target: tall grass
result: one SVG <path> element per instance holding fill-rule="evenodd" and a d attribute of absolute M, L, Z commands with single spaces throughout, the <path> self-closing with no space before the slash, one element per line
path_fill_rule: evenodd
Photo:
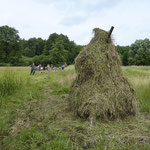
<path fill-rule="evenodd" d="M 72 83 L 75 78 L 76 74 L 75 73 L 74 67 L 73 66 L 69 66 L 69 67 L 62 71 L 63 70 L 59 70 L 59 72 L 58 73 L 54 72 L 51 72 L 49 77 L 48 75 L 48 81 L 50 84 L 50 88 L 51 86 L 52 91 L 51 93 L 55 95 L 57 95 L 68 94 L 70 89 L 70 87 Z"/>
<path fill-rule="evenodd" d="M 123 71 L 126 77 L 129 79 L 133 86 L 136 92 L 137 98 L 139 102 L 140 111 L 143 112 L 150 112 L 150 67 L 138 67 L 135 66 L 131 67 L 123 67 Z"/>
<path fill-rule="evenodd" d="M 5 70 L 0 77 L 0 96 L 2 96 L 9 95 L 13 93 L 17 90 L 21 88 L 23 84 L 23 81 L 21 77 L 20 76 L 19 77 L 17 73 L 11 70 L 12 71 L 8 70 Z"/>

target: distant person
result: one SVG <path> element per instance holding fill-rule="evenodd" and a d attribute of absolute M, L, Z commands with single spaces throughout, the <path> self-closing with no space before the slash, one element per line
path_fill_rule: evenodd
<path fill-rule="evenodd" d="M 41 71 L 41 64 L 39 64 L 38 67 L 39 71 Z"/>
<path fill-rule="evenodd" d="M 43 67 L 43 70 L 45 70 L 46 66 L 45 68 L 45 64 Z"/>
<path fill-rule="evenodd" d="M 47 68 L 49 74 L 50 69 L 50 65 L 48 63 Z"/>
<path fill-rule="evenodd" d="M 61 70 L 64 70 L 65 66 L 63 64 L 61 68 L 63 69 Z"/>
<path fill-rule="evenodd" d="M 41 74 L 42 73 L 41 68 L 42 70 L 41 66 L 42 67 L 40 63 L 38 66 L 39 73 Z"/>
<path fill-rule="evenodd" d="M 35 73 L 36 68 L 35 67 L 34 62 L 31 66 L 31 70 L 30 75 L 34 75 Z"/>
<path fill-rule="evenodd" d="M 58 68 L 56 67 L 54 67 L 55 72 L 57 73 L 58 72 Z"/>
<path fill-rule="evenodd" d="M 51 70 L 53 70 L 53 64 L 51 64 Z"/>

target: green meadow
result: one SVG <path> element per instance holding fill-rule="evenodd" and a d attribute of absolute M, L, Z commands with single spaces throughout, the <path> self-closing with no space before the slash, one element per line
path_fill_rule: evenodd
<path fill-rule="evenodd" d="M 84 120 L 80 118 L 75 118 L 68 106 L 68 102 L 67 100 L 70 87 L 76 76 L 74 66 L 69 66 L 63 70 L 58 70 L 58 72 L 50 71 L 43 71 L 40 75 L 40 71 L 36 71 L 35 75 L 30 75 L 30 68 L 26 67 L 0 67 L 0 150 L 73 150 L 124 150 L 150 150 L 150 67 L 138 66 L 122 67 L 124 76 L 128 79 L 136 91 L 137 99 L 139 106 L 139 114 L 135 117 L 130 116 L 122 120 L 118 120 L 103 122 L 99 120 L 95 120 L 95 125 L 91 126 L 89 120 Z"/>

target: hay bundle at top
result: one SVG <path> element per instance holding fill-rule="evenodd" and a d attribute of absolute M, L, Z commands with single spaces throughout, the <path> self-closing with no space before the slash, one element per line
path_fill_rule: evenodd
<path fill-rule="evenodd" d="M 115 47 L 110 38 L 108 42 L 108 32 L 95 27 L 94 31 L 95 35 L 88 45 L 80 52 L 75 61 L 75 69 L 77 73 L 77 76 L 70 90 L 69 99 L 69 105 L 76 115 L 85 118 L 92 116 L 97 117 L 103 119 L 108 119 L 123 118 L 129 115 L 135 115 L 137 111 L 137 107 L 136 98 L 134 90 L 122 73 L 120 65 L 121 65 L 120 58 L 115 49 Z"/>

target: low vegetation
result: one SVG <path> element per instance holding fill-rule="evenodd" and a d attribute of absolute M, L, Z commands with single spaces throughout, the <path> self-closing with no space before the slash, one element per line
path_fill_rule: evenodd
<path fill-rule="evenodd" d="M 150 101 L 149 103 L 150 95 L 149 93 L 150 89 L 150 82 L 149 78 L 150 74 L 150 67 L 123 67 L 123 72 L 132 84 L 136 91 L 137 98 L 139 103 L 139 107 L 140 113 L 135 117 L 129 117 L 123 120 L 118 120 L 103 122 L 99 120 L 95 120 L 95 125 L 91 127 L 90 121 L 75 117 L 69 108 L 67 99 L 70 88 L 71 85 L 76 76 L 74 66 L 69 66 L 63 71 L 58 69 L 58 73 L 50 70 L 50 74 L 46 71 L 40 74 L 37 70 L 34 76 L 30 74 L 30 68 L 20 67 L 1 68 L 0 71 L 0 80 L 0 90 L 4 90 L 3 83 L 11 85 L 7 91 L 13 91 L 6 94 L 2 94 L 0 97 L 0 149 L 11 150 L 78 150 L 82 149 L 97 150 L 111 149 L 120 150 L 124 149 L 129 150 L 146 150 L 150 149 Z M 9 83 L 3 81 L 5 78 L 10 79 Z"/>

